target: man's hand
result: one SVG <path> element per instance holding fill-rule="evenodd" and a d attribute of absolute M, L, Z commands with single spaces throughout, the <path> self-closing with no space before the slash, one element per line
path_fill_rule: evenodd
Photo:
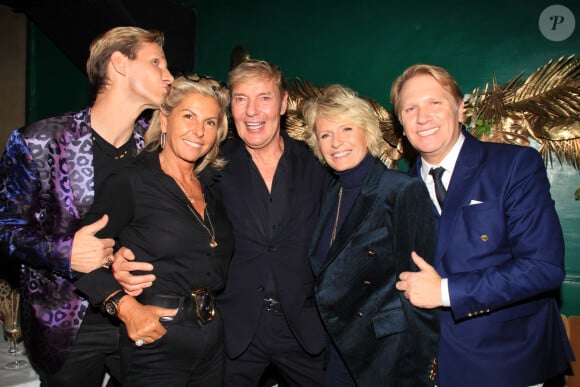
<path fill-rule="evenodd" d="M 441 285 L 441 278 L 434 268 L 415 252 L 412 252 L 411 257 L 419 269 L 419 272 L 402 272 L 399 276 L 400 281 L 396 282 L 396 288 L 400 291 L 404 292 L 405 297 L 416 307 L 432 309 L 442 306 Z"/>
<path fill-rule="evenodd" d="M 118 317 L 125 324 L 129 338 L 134 341 L 141 340 L 146 344 L 150 344 L 159 339 L 167 333 L 166 329 L 160 322 L 160 317 L 164 316 L 173 317 L 177 314 L 177 309 L 168 309 L 155 306 L 144 305 L 139 303 L 133 297 L 126 295 L 119 302 L 119 312 Z"/>
<path fill-rule="evenodd" d="M 100 267 L 106 262 L 106 258 L 113 254 L 114 240 L 110 238 L 106 238 L 102 239 L 95 237 L 95 234 L 105 227 L 108 222 L 108 216 L 104 215 L 100 219 L 93 223 L 79 229 L 74 235 L 71 253 L 71 269 L 77 272 L 84 273 L 90 272 Z"/>
<path fill-rule="evenodd" d="M 154 274 L 138 275 L 136 276 L 130 273 L 133 271 L 153 271 L 153 265 L 149 263 L 135 261 L 135 256 L 129 248 L 121 247 L 115 254 L 114 261 L 111 268 L 115 279 L 124 289 L 126 293 L 132 296 L 137 296 L 141 294 L 144 288 L 151 287 L 156 278 Z"/>

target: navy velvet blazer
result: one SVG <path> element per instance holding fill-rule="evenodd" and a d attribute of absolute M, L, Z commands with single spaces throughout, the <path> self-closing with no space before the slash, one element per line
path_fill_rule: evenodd
<path fill-rule="evenodd" d="M 357 197 L 323 263 L 316 257 L 317 245 L 329 241 L 320 239 L 326 224 L 330 221 L 337 204 L 339 183 L 334 182 L 326 197 L 319 222 L 314 232 L 310 258 L 316 277 L 316 301 L 326 329 L 358 385 L 362 387 L 378 386 L 415 387 L 432 385 L 436 370 L 435 361 L 439 336 L 439 311 L 415 308 L 394 286 L 401 271 L 417 270 L 411 259 L 411 252 L 416 251 L 430 263 L 435 251 L 435 227 L 431 201 L 422 181 L 397 171 L 387 169 L 380 160 L 374 158 L 372 167 Z"/>
<path fill-rule="evenodd" d="M 439 353 L 439 387 L 467 386 L 498 387 L 528 386 L 543 382 L 567 369 L 569 360 L 573 357 L 561 319 L 555 295 L 564 278 L 564 246 L 562 232 L 550 193 L 545 167 L 538 152 L 534 148 L 481 142 L 464 131 L 466 138 L 458 158 L 449 186 L 443 211 L 438 223 L 438 237 L 435 268 L 442 277 L 448 278 L 451 307 L 441 312 L 441 339 Z M 420 158 L 413 173 L 419 174 L 421 162 Z"/>

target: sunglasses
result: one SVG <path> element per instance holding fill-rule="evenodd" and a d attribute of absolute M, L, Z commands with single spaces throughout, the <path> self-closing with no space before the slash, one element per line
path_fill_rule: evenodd
<path fill-rule="evenodd" d="M 193 82 L 199 82 L 202 80 L 207 80 L 210 85 L 214 91 L 215 91 L 220 88 L 225 88 L 227 87 L 225 83 L 216 79 L 213 77 L 204 75 L 200 75 L 193 73 L 181 73 L 176 76 L 176 78 L 181 77 Z"/>

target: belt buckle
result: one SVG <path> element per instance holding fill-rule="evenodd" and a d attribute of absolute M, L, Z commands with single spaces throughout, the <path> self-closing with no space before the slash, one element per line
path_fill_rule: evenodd
<path fill-rule="evenodd" d="M 194 307 L 195 317 L 201 324 L 205 324 L 213 320 L 215 313 L 215 303 L 213 295 L 211 289 L 205 288 L 197 288 L 191 292 L 191 299 Z"/>

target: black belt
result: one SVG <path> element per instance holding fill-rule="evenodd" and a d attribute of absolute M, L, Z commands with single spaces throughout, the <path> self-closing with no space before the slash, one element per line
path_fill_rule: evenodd
<path fill-rule="evenodd" d="M 270 311 L 276 313 L 282 313 L 281 302 L 277 299 L 272 297 L 268 297 L 263 299 L 263 306 L 265 310 Z"/>
<path fill-rule="evenodd" d="M 149 305 L 172 309 L 183 308 L 184 317 L 195 318 L 200 324 L 205 324 L 213 320 L 215 313 L 215 297 L 213 291 L 208 288 L 197 288 L 186 296 L 178 296 L 143 292 L 136 300 L 145 305 Z M 173 320 L 171 317 L 162 317 L 161 319 L 167 321 Z"/>
<path fill-rule="evenodd" d="M 185 305 L 188 298 L 183 296 L 179 296 L 160 294 L 150 294 L 145 292 L 135 298 L 142 304 L 147 305 L 151 305 L 170 309 L 174 309 L 179 308 Z"/>

